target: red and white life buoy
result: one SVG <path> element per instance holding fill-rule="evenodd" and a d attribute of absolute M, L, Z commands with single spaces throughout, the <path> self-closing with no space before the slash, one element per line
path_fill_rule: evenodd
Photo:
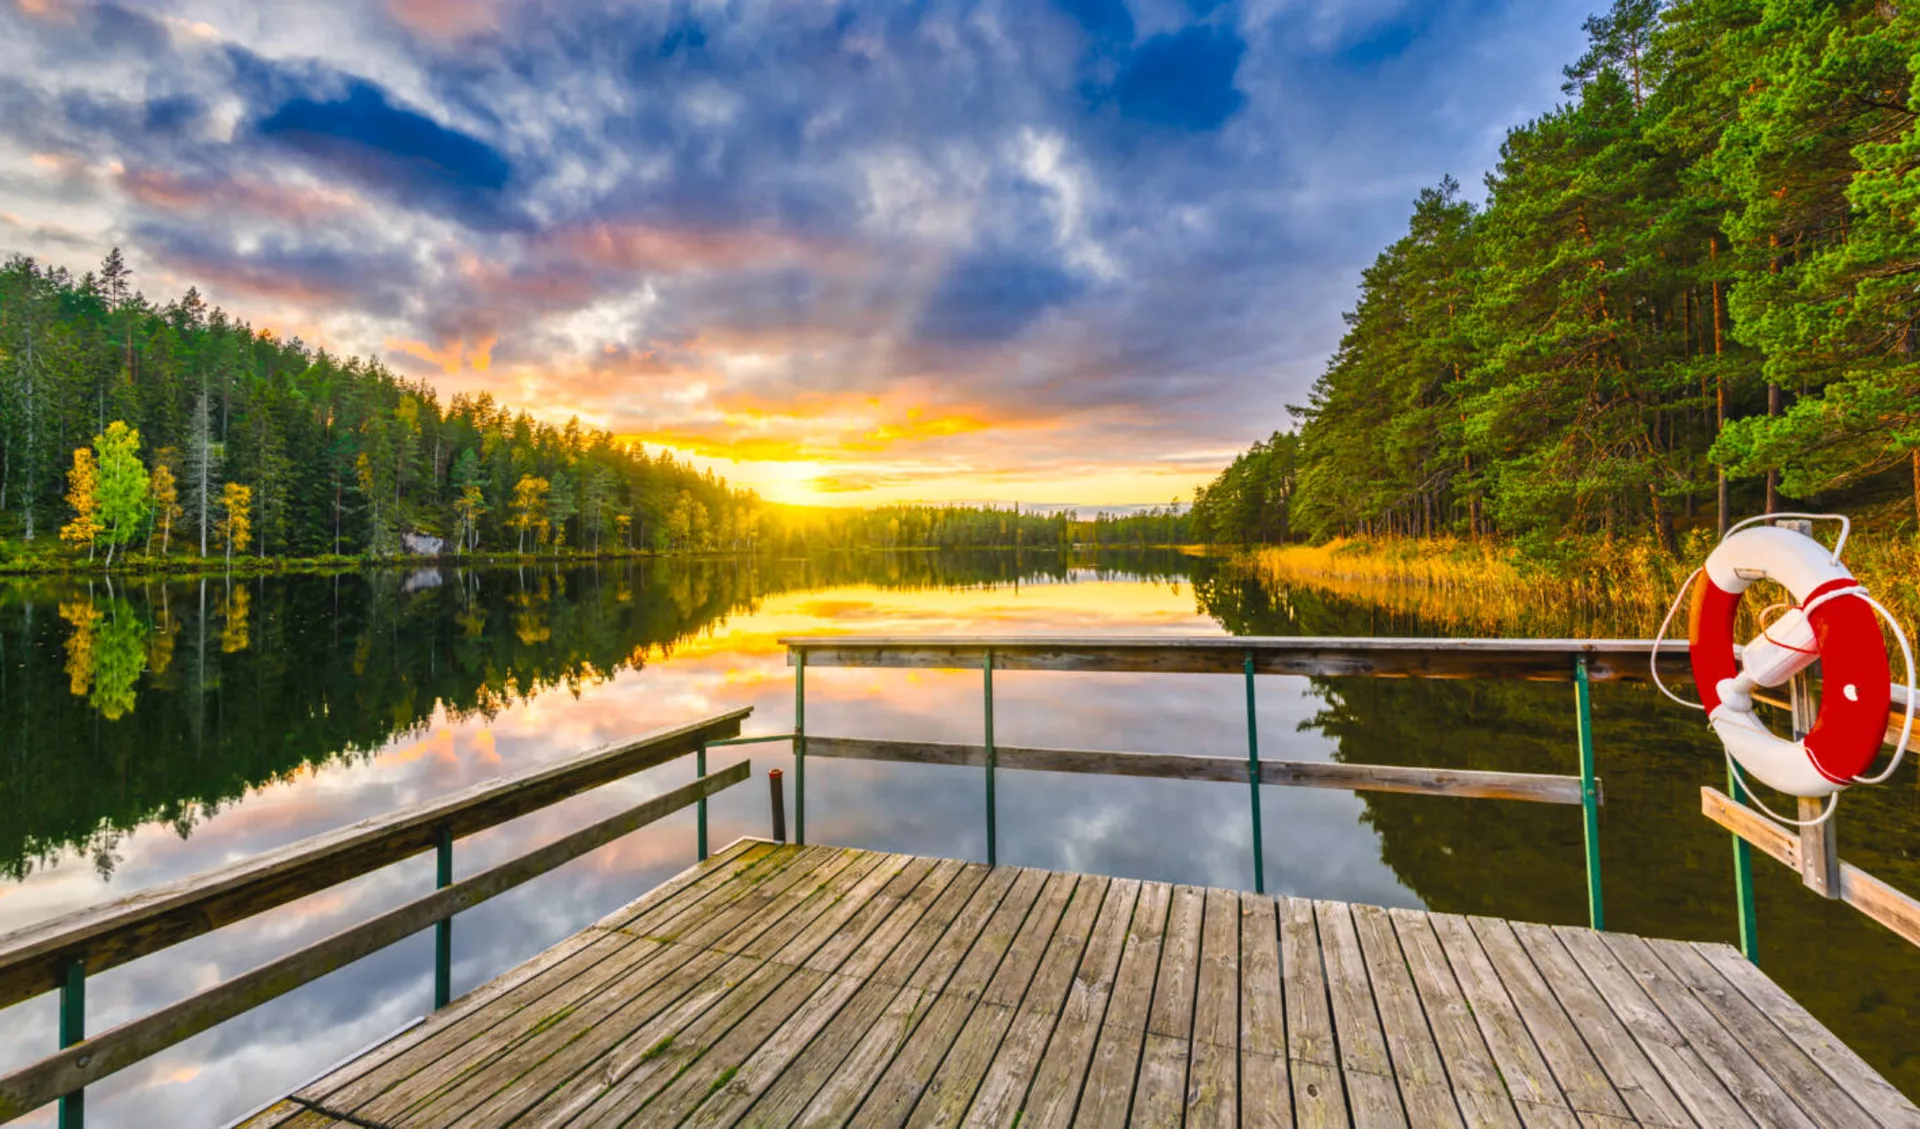
<path fill-rule="evenodd" d="M 1804 534 L 1776 526 L 1755 526 L 1731 533 L 1710 553 L 1694 589 L 1689 618 L 1690 658 L 1695 681 L 1711 725 L 1734 760 L 1751 776 L 1785 793 L 1806 797 L 1826 797 L 1857 781 L 1885 741 L 1891 695 L 1889 660 L 1873 602 L 1834 552 Z M 1802 740 L 1778 737 L 1756 716 L 1752 694 L 1755 688 L 1780 686 L 1817 660 L 1821 663 L 1822 692 L 1816 721 Z M 1795 605 L 1770 623 L 1735 656 L 1733 632 L 1742 594 L 1754 580 L 1772 579 L 1790 591 Z"/>

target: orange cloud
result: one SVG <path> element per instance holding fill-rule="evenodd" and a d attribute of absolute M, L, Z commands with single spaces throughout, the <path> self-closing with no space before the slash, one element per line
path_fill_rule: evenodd
<path fill-rule="evenodd" d="M 671 273 L 683 271 L 736 269 L 804 260 L 816 268 L 825 259 L 835 257 L 835 250 L 818 242 L 776 232 L 752 230 L 707 230 L 672 228 L 635 222 L 602 222 L 566 227 L 540 239 L 541 249 L 561 256 L 569 261 L 611 270 Z"/>
<path fill-rule="evenodd" d="M 278 220 L 308 220 L 349 209 L 358 203 L 357 197 L 343 190 L 317 187 L 297 188 L 252 179 L 189 179 L 168 171 L 153 169 L 124 169 L 117 178 L 124 193 L 149 206 L 174 211 L 241 211 Z"/>
<path fill-rule="evenodd" d="M 398 22 L 412 30 L 431 37 L 443 39 L 457 39 L 496 29 L 498 25 L 498 15 L 494 4 L 481 0 L 389 0 L 388 9 L 391 16 Z"/>
<path fill-rule="evenodd" d="M 407 354 L 429 362 L 449 375 L 456 375 L 466 367 L 477 373 L 485 373 L 491 368 L 491 353 L 497 339 L 492 336 L 486 336 L 470 343 L 464 338 L 456 339 L 440 349 L 424 342 L 389 337 L 382 343 L 386 349 Z"/>

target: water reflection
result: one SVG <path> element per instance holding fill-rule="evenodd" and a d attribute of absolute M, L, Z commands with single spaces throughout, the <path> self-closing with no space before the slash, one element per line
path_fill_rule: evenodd
<path fill-rule="evenodd" d="M 902 554 L 781 561 L 638 562 L 583 569 L 423 570 L 207 583 L 19 584 L 0 591 L 0 861 L 16 881 L 0 885 L 0 931 L 645 730 L 733 707 L 754 706 L 754 732 L 789 726 L 793 683 L 778 637 L 803 632 L 1442 634 L 1420 619 L 1171 554 L 1088 557 Z M 1579 820 L 1574 808 L 1268 787 L 1264 852 L 1270 889 L 1282 892 L 1559 922 L 1585 920 Z M 1717 752 L 1696 725 L 1636 690 L 1601 687 L 1596 697 L 1609 923 L 1626 930 L 1724 940 L 1734 935 L 1726 840 L 1698 815 L 1698 786 L 1718 779 Z M 419 937 L 119 1075 L 89 1095 L 94 1124 L 205 1123 L 242 1112 L 427 1007 L 431 944 Z M 1574 768 L 1570 690 L 1551 685 L 1263 678 L 1258 717 L 1266 756 L 1555 772 Z M 1251 845 L 1244 786 L 1005 773 L 998 782 L 1001 860 L 1031 865 L 1236 886 L 1251 882 Z M 1762 862 L 1760 905 L 1766 968 L 1897 1082 L 1915 1089 L 1920 1071 L 1904 1044 L 1920 989 L 1913 950 Z M 1011 744 L 1238 755 L 1244 751 L 1243 691 L 1237 678 L 1029 673 L 996 676 L 996 736 Z M 691 861 L 691 817 L 684 816 L 621 841 L 458 919 L 455 990 L 471 987 L 634 896 Z M 431 864 L 418 858 L 98 978 L 89 987 L 94 1029 L 144 1012 L 418 895 L 431 885 Z M 814 841 L 984 858 L 982 781 L 977 770 L 813 760 L 808 767 L 808 829 Z M 978 673 L 825 669 L 807 679 L 811 732 L 977 742 L 982 718 Z M 456 868 L 464 875 L 687 779 L 683 763 L 460 843 Z M 1905 786 L 1848 799 L 1846 855 L 1907 889 L 1920 889 L 1911 851 L 1915 793 Z M 0 1014 L 0 1066 L 25 1062 L 52 1044 L 53 1006 L 46 998 Z M 766 831 L 759 781 L 715 801 L 713 841 Z M 791 767 L 782 748 L 754 747 L 755 768 Z"/>

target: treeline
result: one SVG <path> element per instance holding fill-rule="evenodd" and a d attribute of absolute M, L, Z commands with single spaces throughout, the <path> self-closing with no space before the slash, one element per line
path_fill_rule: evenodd
<path fill-rule="evenodd" d="M 1566 534 L 1643 535 L 1671 547 L 1676 528 L 1724 528 L 1730 517 L 1808 499 L 1904 525 L 1920 513 L 1920 138 L 1916 128 L 1920 14 L 1910 5 L 1800 0 L 1622 0 L 1587 22 L 1589 50 L 1565 69 L 1569 103 L 1508 133 L 1483 208 L 1464 200 L 1451 177 L 1419 195 L 1406 233 L 1366 271 L 1341 344 L 1300 416 L 1296 453 L 1279 437 L 1243 458 L 1202 495 L 1238 540 L 1368 534 L 1501 533 L 1544 547 Z M 1275 464 L 1289 463 L 1283 490 L 1270 485 Z"/>
<path fill-rule="evenodd" d="M 109 555 L 117 547 L 157 554 L 251 551 L 261 556 L 392 555 L 437 544 L 446 551 L 650 548 L 658 550 L 746 551 L 759 535 L 758 501 L 712 475 L 574 422 L 555 428 L 497 404 L 488 396 L 456 396 L 444 407 L 430 386 L 402 379 L 374 361 L 346 359 L 253 329 L 203 302 L 196 289 L 161 307 L 136 292 L 117 248 L 98 270 L 78 276 L 16 256 L 0 267 L 0 535 L 38 552 L 56 530 L 83 555 Z"/>
<path fill-rule="evenodd" d="M 1070 547 L 1127 546 L 1178 544 L 1190 538 L 1189 516 L 1176 503 L 1125 514 L 1100 511 L 1085 520 L 1068 511 L 1036 512 L 1015 506 L 947 504 L 895 504 L 862 509 L 817 508 L 768 505 L 766 542 L 786 556 L 810 552 L 960 548 L 1057 550 Z"/>

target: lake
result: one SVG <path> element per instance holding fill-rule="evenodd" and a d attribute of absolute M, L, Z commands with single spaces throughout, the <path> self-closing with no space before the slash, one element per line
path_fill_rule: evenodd
<path fill-rule="evenodd" d="M 597 566 L 394 570 L 226 581 L 24 580 L 0 584 L 0 928 L 3 932 L 553 759 L 723 710 L 751 705 L 748 734 L 790 729 L 794 682 L 778 637 L 802 632 L 1446 635 L 1446 625 L 1306 587 L 1278 588 L 1218 560 L 1159 553 L 871 555 L 795 560 L 624 561 Z M 1507 802 L 1266 787 L 1263 796 L 1268 891 L 1576 925 L 1586 921 L 1579 809 Z M 1608 927 L 1673 938 L 1736 940 L 1729 838 L 1699 814 L 1699 786 L 1725 786 L 1719 748 L 1697 719 L 1642 687 L 1597 685 L 1594 697 Z M 131 1068 L 87 1092 L 90 1125 L 216 1125 L 288 1090 L 431 1008 L 433 955 L 428 931 Z M 1275 758 L 1563 773 L 1577 772 L 1572 689 L 1567 685 L 1261 677 L 1258 702 L 1262 755 Z M 997 779 L 1000 862 L 1248 889 L 1252 847 L 1245 785 L 1007 772 Z M 1782 866 L 1755 858 L 1762 967 L 1908 1094 L 1920 1096 L 1920 1060 L 1911 1039 L 1920 999 L 1920 952 L 1847 907 L 1817 898 Z M 1239 677 L 995 672 L 995 736 L 1001 744 L 1244 756 L 1244 688 Z M 413 859 L 88 980 L 89 1031 L 136 1017 L 431 890 L 431 855 Z M 614 843 L 455 919 L 454 992 L 469 990 L 694 862 L 690 810 Z M 815 759 L 807 767 L 807 831 L 812 842 L 984 859 L 983 790 L 979 770 Z M 809 733 L 978 743 L 982 722 L 980 673 L 821 669 L 806 680 Z M 1844 856 L 1905 890 L 1920 890 L 1920 800 L 1909 769 L 1893 784 L 1848 795 L 1839 823 Z M 466 875 L 692 778 L 691 757 L 458 843 L 455 875 Z M 756 778 L 712 801 L 711 843 L 768 832 L 764 769 L 792 767 L 785 745 L 714 750 L 711 768 L 751 758 Z M 12 1069 L 56 1048 L 56 999 L 51 993 L 0 1013 L 0 1069 Z"/>

